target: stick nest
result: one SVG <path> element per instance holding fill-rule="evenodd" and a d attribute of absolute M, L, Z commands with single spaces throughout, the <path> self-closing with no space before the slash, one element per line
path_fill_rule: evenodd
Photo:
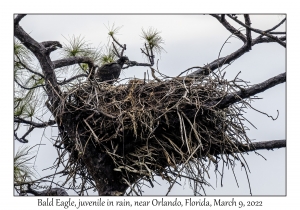
<path fill-rule="evenodd" d="M 237 90 L 237 79 L 229 82 L 222 78 L 215 76 L 207 76 L 200 79 L 186 78 L 182 77 L 157 81 L 147 81 L 135 79 L 131 80 L 126 84 L 122 84 L 117 86 L 89 81 L 76 85 L 65 93 L 60 113 L 64 116 L 66 120 L 71 119 L 75 129 L 72 142 L 68 147 L 68 151 L 77 151 L 76 156 L 70 156 L 70 163 L 77 167 L 81 161 L 81 155 L 87 152 L 88 145 L 92 145 L 98 153 L 107 155 L 112 159 L 114 171 L 120 175 L 124 181 L 130 185 L 138 180 L 142 183 L 148 182 L 152 185 L 155 176 L 159 176 L 166 180 L 170 183 L 170 189 L 179 177 L 187 177 L 192 183 L 196 194 L 203 190 L 203 185 L 209 185 L 205 178 L 209 176 L 208 170 L 212 163 L 217 167 L 220 160 L 224 161 L 228 167 L 235 165 L 235 161 L 242 162 L 242 167 L 246 165 L 240 150 L 240 145 L 249 145 L 250 141 L 246 134 L 241 113 L 245 100 L 221 110 L 217 105 L 209 105 L 211 101 L 215 101 Z"/>

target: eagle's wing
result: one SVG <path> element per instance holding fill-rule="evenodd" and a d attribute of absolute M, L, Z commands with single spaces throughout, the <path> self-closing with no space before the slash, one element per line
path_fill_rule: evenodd
<path fill-rule="evenodd" d="M 112 63 L 106 64 L 99 68 L 97 72 L 98 81 L 101 82 L 108 81 L 108 83 L 112 83 L 114 82 L 109 80 L 113 80 L 118 79 L 121 71 L 121 67 L 118 63 L 114 62 Z"/>

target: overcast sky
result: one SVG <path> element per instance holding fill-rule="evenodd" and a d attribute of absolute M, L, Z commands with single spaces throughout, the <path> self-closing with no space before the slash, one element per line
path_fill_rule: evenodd
<path fill-rule="evenodd" d="M 108 43 L 107 26 L 113 25 L 122 26 L 117 37 L 120 42 L 127 45 L 126 55 L 132 60 L 140 62 L 146 61 L 140 52 L 143 42 L 140 37 L 142 28 L 147 30 L 150 26 L 160 31 L 165 42 L 163 46 L 166 52 L 162 52 L 159 58 L 158 68 L 163 73 L 174 77 L 186 69 L 195 66 L 202 66 L 216 59 L 223 44 L 230 34 L 215 18 L 207 15 L 28 15 L 19 23 L 37 42 L 48 41 L 59 41 L 65 44 L 67 37 L 76 36 L 82 36 L 95 47 L 104 46 Z M 249 81 L 253 84 L 261 82 L 286 71 L 286 57 L 285 48 L 275 43 L 261 44 L 254 46 L 250 52 L 245 54 L 226 69 L 228 79 L 233 79 L 240 70 L 240 78 Z M 249 110 L 246 116 L 258 129 L 251 127 L 248 136 L 254 141 L 260 141 L 282 139 L 286 139 L 286 97 L 285 90 L 286 82 L 257 95 L 264 99 L 253 102 L 253 107 L 275 117 L 279 110 L 279 116 L 276 121 L 253 110 Z M 251 171 L 249 175 L 253 195 L 286 195 L 286 158 L 285 149 L 276 149 L 272 151 L 259 151 L 267 160 L 252 152 L 245 156 Z M 214 171 L 212 169 L 210 182 L 214 188 L 205 188 L 207 195 L 250 195 L 246 174 L 238 165 L 235 169 L 239 187 L 236 183 L 231 170 L 225 171 L 223 188 L 220 185 L 220 180 L 216 183 Z M 40 138 L 43 130 L 39 130 L 30 136 L 31 144 L 42 143 L 47 145 L 41 147 L 36 160 L 36 166 L 41 176 L 51 172 L 45 172 L 41 170 L 52 165 L 56 157 L 56 152 L 50 140 L 45 137 Z M 251 15 L 252 27 L 264 30 L 271 28 L 283 19 L 284 15 Z M 131 77 L 143 78 L 144 73 L 147 69 L 143 67 L 134 67 L 123 71 L 120 78 Z M 242 42 L 232 37 L 222 50 L 221 56 L 225 56 L 242 46 Z M 144 195 L 164 195 L 168 190 L 165 181 L 160 181 L 161 186 L 157 185 L 152 189 L 144 188 Z M 182 186 L 175 186 L 170 195 L 193 195 L 192 191 L 183 179 Z M 285 25 L 282 25 L 277 31 L 285 31 Z M 49 139 L 52 131 L 46 130 L 46 135 Z M 55 53 L 51 58 L 56 59 L 59 53 Z M 21 144 L 16 142 L 17 149 Z"/>

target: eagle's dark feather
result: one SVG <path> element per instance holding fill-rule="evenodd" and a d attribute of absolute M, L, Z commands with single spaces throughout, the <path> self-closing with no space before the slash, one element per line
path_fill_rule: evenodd
<path fill-rule="evenodd" d="M 115 80 L 119 78 L 121 70 L 125 62 L 126 63 L 128 60 L 129 62 L 128 57 L 124 56 L 120 57 L 117 61 L 107 64 L 106 64 L 100 67 L 97 72 L 97 81 L 102 82 L 106 81 L 107 83 L 112 84 Z"/>

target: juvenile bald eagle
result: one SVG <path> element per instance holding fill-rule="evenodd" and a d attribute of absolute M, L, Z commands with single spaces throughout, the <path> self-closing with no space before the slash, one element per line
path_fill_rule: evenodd
<path fill-rule="evenodd" d="M 114 81 L 115 80 L 119 78 L 120 74 L 121 71 L 124 64 L 129 61 L 128 57 L 124 56 L 121 56 L 117 61 L 107 64 L 104 65 L 99 68 L 97 72 L 97 80 L 98 82 L 102 82 L 106 81 L 107 83 L 112 84 Z"/>

